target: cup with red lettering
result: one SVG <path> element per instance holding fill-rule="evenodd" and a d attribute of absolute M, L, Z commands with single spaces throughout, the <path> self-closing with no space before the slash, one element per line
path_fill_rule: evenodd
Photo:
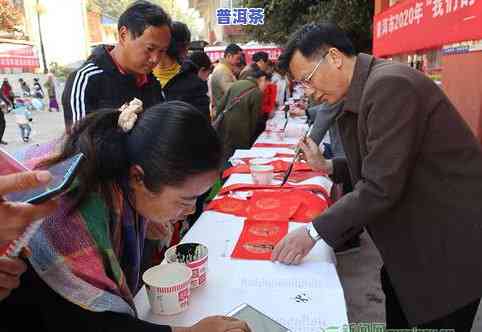
<path fill-rule="evenodd" d="M 176 262 L 179 263 L 184 264 L 192 270 L 191 288 L 196 288 L 202 286 L 207 283 L 208 257 L 208 247 L 199 243 L 180 243 L 180 244 L 170 247 L 165 254 L 167 264 Z"/>
<path fill-rule="evenodd" d="M 163 264 L 152 267 L 143 274 L 143 280 L 145 284 L 151 309 L 153 313 L 161 315 L 170 315 L 180 313 L 188 308 L 190 295 L 190 286 L 192 274 L 192 270 L 183 264 L 176 263 L 170 264 Z"/>

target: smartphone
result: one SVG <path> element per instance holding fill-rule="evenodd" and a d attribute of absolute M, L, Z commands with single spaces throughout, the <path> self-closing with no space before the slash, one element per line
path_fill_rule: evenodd
<path fill-rule="evenodd" d="M 10 154 L 5 150 L 0 148 L 0 176 L 6 175 L 14 173 L 20 172 L 31 171 L 27 167 L 20 162 L 18 161 Z"/>
<path fill-rule="evenodd" d="M 40 168 L 43 170 L 47 170 L 52 174 L 52 179 L 46 186 L 42 186 L 24 191 L 10 193 L 4 196 L 7 200 L 12 201 L 23 202 L 33 204 L 38 204 L 50 199 L 61 194 L 65 193 L 72 183 L 75 177 L 81 163 L 84 158 L 84 154 L 80 153 L 65 160 L 45 168 Z"/>
<path fill-rule="evenodd" d="M 253 332 L 290 332 L 290 330 L 258 310 L 251 306 L 247 304 L 243 304 L 230 311 L 227 316 L 236 318 L 245 321 Z"/>

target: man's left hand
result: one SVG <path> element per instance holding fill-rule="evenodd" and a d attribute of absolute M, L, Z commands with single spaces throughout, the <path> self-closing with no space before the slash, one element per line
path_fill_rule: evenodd
<path fill-rule="evenodd" d="M 302 260 L 310 251 L 314 246 L 316 242 L 309 236 L 305 227 L 299 227 L 299 228 L 291 232 L 284 237 L 276 246 L 273 251 L 271 260 L 280 262 L 284 264 L 292 265 L 296 265 L 300 264 Z"/>

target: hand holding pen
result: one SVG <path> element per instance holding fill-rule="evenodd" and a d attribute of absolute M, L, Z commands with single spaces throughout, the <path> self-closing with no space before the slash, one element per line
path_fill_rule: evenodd
<path fill-rule="evenodd" d="M 287 172 L 286 172 L 284 177 L 280 186 L 283 186 L 287 181 L 292 171 L 294 165 L 300 156 L 301 152 L 302 152 L 300 143 L 304 141 L 310 134 L 312 130 L 313 126 L 312 124 L 305 133 L 299 144 L 297 145 L 293 159 L 288 168 Z"/>

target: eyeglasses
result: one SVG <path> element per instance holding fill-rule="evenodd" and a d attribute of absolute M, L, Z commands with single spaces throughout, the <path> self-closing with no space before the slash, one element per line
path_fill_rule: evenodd
<path fill-rule="evenodd" d="M 295 81 L 295 83 L 298 83 L 306 87 L 310 88 L 312 87 L 311 80 L 314 75 L 321 64 L 327 55 L 328 55 L 329 51 L 326 51 L 309 75 L 305 78 L 298 81 Z"/>

